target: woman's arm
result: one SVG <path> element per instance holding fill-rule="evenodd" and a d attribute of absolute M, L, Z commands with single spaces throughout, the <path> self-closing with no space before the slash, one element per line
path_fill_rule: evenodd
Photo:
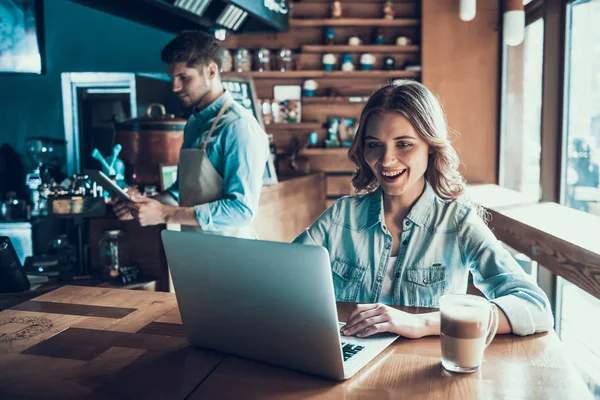
<path fill-rule="evenodd" d="M 473 208 L 467 214 L 462 222 L 459 234 L 459 243 L 463 260 L 470 268 L 475 286 L 502 311 L 500 322 L 500 333 L 512 332 L 519 335 L 528 335 L 553 329 L 554 321 L 548 298 L 528 274 L 527 275 L 514 259 L 495 237 L 485 223 L 477 214 Z M 506 321 L 502 320 L 502 314 L 506 317 Z"/>
<path fill-rule="evenodd" d="M 436 312 L 420 314 L 411 314 L 383 304 L 359 304 L 351 313 L 346 324 L 341 330 L 342 335 L 350 336 L 367 337 L 380 332 L 391 332 L 407 338 L 415 339 L 427 336 L 436 336 L 440 335 L 440 313 Z M 497 334 L 509 333 L 512 331 L 508 319 L 502 310 L 498 308 L 499 324 Z"/>

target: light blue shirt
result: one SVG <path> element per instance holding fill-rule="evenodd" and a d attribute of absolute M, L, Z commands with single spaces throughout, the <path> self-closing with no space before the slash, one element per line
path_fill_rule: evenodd
<path fill-rule="evenodd" d="M 440 199 L 427 182 L 424 191 L 404 220 L 397 260 L 393 266 L 392 304 L 404 306 L 439 307 L 440 296 L 447 293 L 466 293 L 469 271 L 473 276 L 473 283 L 484 295 L 504 311 L 515 334 L 524 335 L 553 329 L 553 317 L 547 297 L 501 245 L 470 203 L 459 200 L 453 201 Z M 392 249 L 392 237 L 385 225 L 382 190 L 362 196 L 348 196 L 337 201 L 297 238 L 294 242 L 324 246 L 329 251 L 335 292 L 338 301 L 369 303 L 378 302 Z"/>
<path fill-rule="evenodd" d="M 217 231 L 250 225 L 257 212 L 265 168 L 269 155 L 268 137 L 252 114 L 234 101 L 222 116 L 208 142 L 206 152 L 209 160 L 223 179 L 223 199 L 194 206 L 196 217 L 201 228 L 206 231 Z M 232 98 L 231 93 L 226 92 L 202 111 L 193 113 L 186 124 L 182 149 L 201 148 L 211 126 L 225 101 Z M 176 182 L 167 190 L 179 201 L 178 182 Z"/>

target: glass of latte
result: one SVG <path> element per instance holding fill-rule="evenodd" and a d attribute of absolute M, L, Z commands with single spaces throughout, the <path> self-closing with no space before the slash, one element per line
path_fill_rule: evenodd
<path fill-rule="evenodd" d="M 480 367 L 485 349 L 492 341 L 498 328 L 498 312 L 496 306 L 483 297 L 460 294 L 451 294 L 440 297 L 440 311 L 441 325 L 440 330 L 442 361 L 442 365 L 445 369 L 453 372 L 466 373 L 474 372 Z"/>

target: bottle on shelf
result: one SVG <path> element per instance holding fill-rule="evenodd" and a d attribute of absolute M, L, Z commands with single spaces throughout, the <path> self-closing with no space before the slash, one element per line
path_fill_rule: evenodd
<path fill-rule="evenodd" d="M 289 71 L 293 70 L 293 63 L 292 52 L 290 49 L 286 48 L 281 48 L 278 54 L 278 60 L 277 58 L 278 66 L 278 70 L 283 72 L 285 71 Z"/>
<path fill-rule="evenodd" d="M 324 43 L 327 45 L 334 45 L 335 43 L 335 30 L 332 28 L 330 27 L 326 29 L 325 34 Z"/>
<path fill-rule="evenodd" d="M 336 0 L 332 2 L 330 9 L 330 14 L 331 18 L 341 18 L 342 16 L 342 6 L 341 1 L 337 0 Z"/>
<path fill-rule="evenodd" d="M 256 57 L 256 70 L 260 72 L 266 71 L 270 71 L 271 69 L 270 51 L 265 48 L 261 48 L 257 50 Z"/>
<path fill-rule="evenodd" d="M 231 53 L 228 49 L 224 49 L 223 53 L 222 68 L 222 72 L 231 72 L 233 67 L 233 59 Z"/>
<path fill-rule="evenodd" d="M 235 70 L 240 73 L 247 72 L 251 71 L 251 64 L 250 55 L 248 49 L 241 48 L 237 50 L 235 61 Z"/>

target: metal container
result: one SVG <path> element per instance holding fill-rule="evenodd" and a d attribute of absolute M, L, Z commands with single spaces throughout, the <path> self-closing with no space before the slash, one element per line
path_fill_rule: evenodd
<path fill-rule="evenodd" d="M 153 103 L 148 106 L 145 116 L 115 124 L 116 136 L 116 142 L 123 146 L 119 157 L 124 161 L 126 168 L 126 181 L 132 185 L 149 185 L 160 186 L 160 165 L 177 165 L 180 151 L 183 141 L 184 128 L 187 121 L 166 113 L 165 107 L 161 104 Z M 161 114 L 156 116 L 152 115 L 152 107 L 159 107 Z"/>

